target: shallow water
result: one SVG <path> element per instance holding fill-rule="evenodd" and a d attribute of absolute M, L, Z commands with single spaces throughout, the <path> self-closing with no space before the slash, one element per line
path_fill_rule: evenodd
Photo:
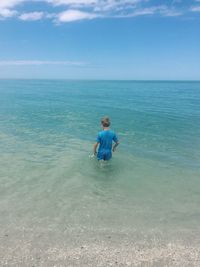
<path fill-rule="evenodd" d="M 47 231 L 46 238 L 42 240 L 43 247 L 48 243 L 53 232 L 54 245 L 62 243 L 62 235 L 67 231 L 84 232 L 86 236 L 92 234 L 98 236 L 100 231 L 129 235 L 139 233 L 144 235 L 161 234 L 163 240 L 170 242 L 187 241 L 191 244 L 199 243 L 199 239 L 194 238 L 200 231 L 200 126 L 200 82 L 138 82 L 102 81 L 0 80 L 0 87 L 0 185 L 0 222 L 2 235 L 11 235 L 10 243 L 19 240 L 18 232 L 33 232 L 35 236 Z M 112 119 L 112 129 L 118 133 L 121 144 L 109 163 L 101 165 L 94 159 L 89 158 L 96 135 L 100 128 L 99 119 L 106 114 Z M 8 248 L 9 244 L 4 243 L 4 248 Z"/>

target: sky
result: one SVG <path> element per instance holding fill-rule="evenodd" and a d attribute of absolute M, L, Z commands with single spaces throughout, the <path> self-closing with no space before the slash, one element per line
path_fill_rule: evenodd
<path fill-rule="evenodd" d="M 106 79 L 151 80 L 200 80 L 200 0 L 75 0 L 0 0 L 0 79 L 7 79 L 11 78 L 36 79 Z"/>

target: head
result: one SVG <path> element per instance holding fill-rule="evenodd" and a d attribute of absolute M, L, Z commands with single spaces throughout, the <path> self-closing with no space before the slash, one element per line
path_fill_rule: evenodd
<path fill-rule="evenodd" d="M 110 124 L 110 120 L 109 117 L 104 117 L 101 119 L 101 123 L 104 128 L 107 127 L 109 127 L 111 123 Z"/>

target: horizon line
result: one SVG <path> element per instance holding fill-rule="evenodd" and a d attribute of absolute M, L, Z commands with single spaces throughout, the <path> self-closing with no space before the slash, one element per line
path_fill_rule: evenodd
<path fill-rule="evenodd" d="M 120 78 L 116 79 L 110 78 L 106 79 L 86 78 L 0 78 L 0 81 L 5 80 L 45 80 L 56 81 L 60 80 L 67 81 L 127 81 L 144 82 L 157 82 L 155 81 L 162 82 L 162 81 L 165 82 L 200 82 L 200 79 L 118 79 Z"/>

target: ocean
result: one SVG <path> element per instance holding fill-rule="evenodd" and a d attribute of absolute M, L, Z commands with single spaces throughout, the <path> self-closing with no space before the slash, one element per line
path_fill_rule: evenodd
<path fill-rule="evenodd" d="M 0 260 L 0 266 L 139 266 L 199 266 L 200 254 L 200 87 L 200 82 L 174 81 L 85 81 L 51 80 L 0 80 Z M 97 134 L 101 130 L 100 119 L 107 114 L 111 120 L 111 127 L 118 135 L 120 144 L 111 161 L 104 165 L 90 157 Z"/>

